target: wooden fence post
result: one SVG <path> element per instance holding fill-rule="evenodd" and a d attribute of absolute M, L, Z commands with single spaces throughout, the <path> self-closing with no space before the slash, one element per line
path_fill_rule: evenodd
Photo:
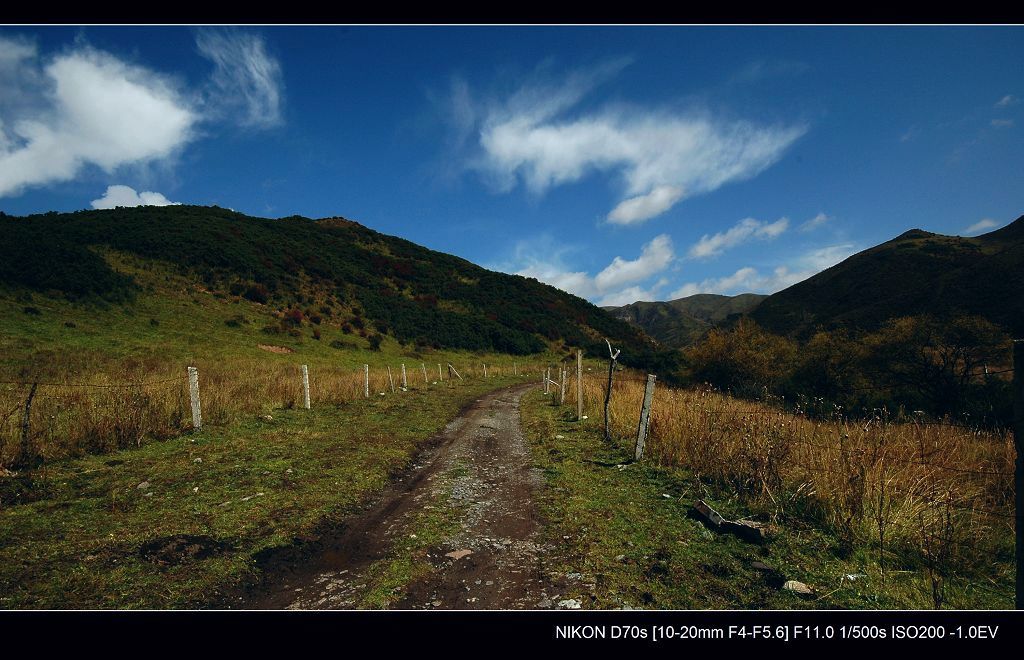
<path fill-rule="evenodd" d="M 608 378 L 606 395 L 604 405 L 604 437 L 607 442 L 611 440 L 610 428 L 609 409 L 612 387 L 614 370 L 617 359 L 622 349 L 613 351 L 610 341 L 606 339 L 608 346 L 610 356 Z"/>
<path fill-rule="evenodd" d="M 32 405 L 38 386 L 38 382 L 33 382 L 25 402 L 22 419 L 21 440 L 20 454 L 16 462 L 15 467 L 32 467 L 33 459 L 31 445 L 31 411 Z"/>
<path fill-rule="evenodd" d="M 421 363 L 421 367 L 424 379 L 425 385 L 428 385 L 429 383 L 425 367 L 425 363 Z"/>
<path fill-rule="evenodd" d="M 1013 343 L 1013 358 L 1012 389 L 1014 400 L 1014 439 L 1016 452 L 1015 469 L 1015 532 L 1016 560 L 1016 610 L 1024 609 L 1024 376 L 1020 373 L 1024 366 L 1024 340 L 1016 339 Z"/>
<path fill-rule="evenodd" d="M 388 378 L 390 386 L 391 392 L 395 394 L 395 387 L 393 378 L 391 370 L 389 364 L 387 367 Z"/>
<path fill-rule="evenodd" d="M 550 371 L 550 367 L 546 367 L 543 374 L 544 382 L 544 393 L 547 394 L 549 393 Z"/>
<path fill-rule="evenodd" d="M 635 460 L 638 461 L 642 458 L 645 443 L 648 433 L 653 393 L 655 385 L 656 376 L 653 374 L 648 374 L 641 410 L 635 449 Z"/>
<path fill-rule="evenodd" d="M 364 394 L 365 398 L 369 398 L 369 385 L 368 368 L 368 364 L 364 364 Z"/>
<path fill-rule="evenodd" d="M 308 410 L 310 407 L 310 391 L 309 386 L 308 365 L 302 365 L 301 367 L 304 402 L 304 408 Z"/>
<path fill-rule="evenodd" d="M 201 408 L 199 392 L 198 373 L 197 367 L 189 367 L 187 368 L 189 382 L 193 428 L 197 431 L 201 430 L 202 425 Z"/>
<path fill-rule="evenodd" d="M 577 421 L 581 421 L 583 416 L 583 384 L 582 361 L 582 350 L 577 350 Z"/>
<path fill-rule="evenodd" d="M 406 367 L 404 363 L 401 364 L 402 388 L 404 389 L 408 389 Z"/>
<path fill-rule="evenodd" d="M 463 379 L 456 369 L 453 366 L 450 362 L 447 364 L 449 372 L 449 378 L 451 381 L 451 375 L 453 372 L 455 376 L 459 378 L 459 380 L 463 380 Z"/>
<path fill-rule="evenodd" d="M 518 371 L 517 364 L 518 363 L 514 362 L 514 375 L 517 376 L 518 376 Z"/>
<path fill-rule="evenodd" d="M 438 367 L 439 381 L 443 382 L 442 367 L 440 363 L 438 363 Z"/>
<path fill-rule="evenodd" d="M 488 379 L 487 367 L 485 363 L 483 365 L 483 372 L 485 380 L 487 377 Z"/>
<path fill-rule="evenodd" d="M 569 370 L 563 365 L 561 368 L 560 388 L 560 392 L 559 405 L 564 405 L 565 401 L 566 381 L 566 377 Z"/>

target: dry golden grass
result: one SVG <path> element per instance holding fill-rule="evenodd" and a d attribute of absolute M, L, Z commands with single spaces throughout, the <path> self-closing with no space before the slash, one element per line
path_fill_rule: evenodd
<path fill-rule="evenodd" d="M 1011 433 L 975 430 L 943 423 L 891 422 L 882 413 L 864 421 L 842 418 L 820 421 L 784 411 L 778 406 L 731 398 L 709 389 L 680 390 L 656 386 L 644 460 L 687 469 L 703 483 L 739 497 L 752 512 L 777 522 L 800 520 L 831 529 L 848 547 L 868 547 L 883 564 L 912 558 L 938 570 L 984 563 L 1000 553 L 1012 552 L 1014 441 Z M 610 408 L 612 441 L 631 449 L 635 441 L 645 381 L 641 374 L 616 373 Z M 602 425 L 606 377 L 595 369 L 584 376 L 584 411 L 590 425 Z M 576 406 L 575 372 L 568 381 L 565 405 L 572 411 Z"/>
<path fill-rule="evenodd" d="M 29 380 L 0 383 L 0 466 L 24 467 L 87 453 L 104 453 L 178 435 L 192 428 L 189 388 L 185 366 L 156 359 L 119 365 L 91 365 L 90 371 L 61 372 L 54 369 L 29 379 L 39 383 L 30 406 L 28 448 L 23 444 L 26 401 L 32 388 Z M 198 368 L 203 424 L 224 425 L 245 417 L 303 405 L 300 365 L 242 360 L 192 362 Z M 333 404 L 364 399 L 364 370 L 318 365 L 310 367 L 311 405 Z M 370 364 L 369 396 L 391 396 L 392 386 L 386 370 L 390 366 L 395 390 L 401 392 L 401 359 L 385 363 Z M 419 361 L 406 363 L 408 389 L 447 385 L 449 377 L 445 368 L 439 381 L 436 363 L 426 365 L 426 381 Z M 483 378 L 482 365 L 468 364 L 456 367 L 464 378 Z M 488 377 L 512 373 L 511 365 L 488 365 Z"/>

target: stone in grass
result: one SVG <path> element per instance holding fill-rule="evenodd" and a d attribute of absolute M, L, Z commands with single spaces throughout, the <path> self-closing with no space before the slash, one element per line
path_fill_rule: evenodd
<path fill-rule="evenodd" d="M 788 580 L 783 584 L 782 589 L 788 591 L 790 591 L 796 594 L 804 597 L 813 596 L 814 592 L 809 586 L 801 582 L 794 580 Z"/>
<path fill-rule="evenodd" d="M 140 490 L 144 490 L 149 488 L 151 485 L 149 481 L 144 481 L 140 483 L 139 483 L 136 488 Z"/>
<path fill-rule="evenodd" d="M 559 609 L 580 609 L 582 604 L 581 602 L 575 599 L 566 599 L 559 601 L 557 605 Z"/>

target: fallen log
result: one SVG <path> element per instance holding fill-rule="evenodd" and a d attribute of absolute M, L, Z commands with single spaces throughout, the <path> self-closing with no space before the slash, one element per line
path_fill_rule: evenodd
<path fill-rule="evenodd" d="M 768 539 L 768 527 L 763 524 L 751 521 L 742 520 L 734 521 L 726 519 L 709 505 L 700 498 L 693 505 L 693 509 L 699 519 L 715 531 L 733 534 L 748 541 L 756 543 L 765 543 Z"/>

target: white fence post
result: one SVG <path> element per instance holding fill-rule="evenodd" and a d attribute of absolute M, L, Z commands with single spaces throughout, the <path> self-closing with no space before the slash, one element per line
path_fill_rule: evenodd
<path fill-rule="evenodd" d="M 487 368 L 486 364 L 484 362 L 483 367 L 483 372 L 485 380 L 488 377 Z"/>
<path fill-rule="evenodd" d="M 443 381 L 442 368 L 440 363 L 438 363 L 438 367 L 439 381 Z"/>
<path fill-rule="evenodd" d="M 310 391 L 309 384 L 308 365 L 302 365 L 301 367 L 304 402 L 304 408 L 308 410 L 310 407 Z"/>
<path fill-rule="evenodd" d="M 368 364 L 364 364 L 364 397 L 369 399 L 369 383 L 368 368 Z"/>
<path fill-rule="evenodd" d="M 395 387 L 393 378 L 391 370 L 389 364 L 387 367 L 388 378 L 390 386 L 391 392 L 395 394 Z"/>
<path fill-rule="evenodd" d="M 648 432 L 653 393 L 655 385 L 656 376 L 650 373 L 647 378 L 640 417 L 635 450 L 635 460 L 640 460 L 642 456 L 646 439 Z"/>
<path fill-rule="evenodd" d="M 421 366 L 423 374 L 425 385 L 428 385 L 429 383 L 424 363 L 421 363 Z"/>
<path fill-rule="evenodd" d="M 402 389 L 408 389 L 407 378 L 406 367 L 404 363 L 402 363 L 401 367 L 402 385 Z"/>
<path fill-rule="evenodd" d="M 560 392 L 559 405 L 564 405 L 565 400 L 566 382 L 566 378 L 568 371 L 567 367 L 563 365 L 561 368 L 560 388 Z"/>
<path fill-rule="evenodd" d="M 202 426 L 201 408 L 199 392 L 198 375 L 198 371 L 196 367 L 189 366 L 187 369 L 190 389 L 191 406 L 193 427 L 196 431 L 201 430 Z"/>

